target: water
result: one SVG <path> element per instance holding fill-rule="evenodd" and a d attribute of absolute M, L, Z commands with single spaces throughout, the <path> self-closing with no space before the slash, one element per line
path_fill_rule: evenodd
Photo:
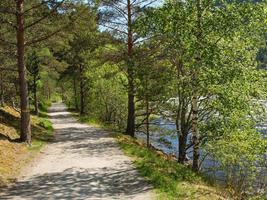
<path fill-rule="evenodd" d="M 157 149 L 158 149 L 169 155 L 177 155 L 178 149 L 179 143 L 178 145 L 178 140 L 176 132 L 176 127 L 174 123 L 169 120 L 160 117 L 152 122 L 151 128 L 150 139 L 151 145 Z M 204 155 L 204 151 L 200 150 L 201 160 L 202 160 L 201 165 L 201 171 L 209 176 L 213 176 L 216 180 L 220 182 L 225 183 L 226 179 L 226 173 L 220 169 L 220 163 L 215 160 L 215 159 L 208 155 L 208 156 Z M 264 138 L 267 138 L 267 124 L 261 124 L 256 127 L 263 135 Z M 146 141 L 146 134 L 137 131 L 136 135 L 139 140 Z M 192 152 L 192 148 L 187 150 L 187 156 L 190 160 L 193 157 Z M 261 168 L 263 169 L 259 168 L 262 172 L 262 177 L 267 175 L 266 169 L 266 165 Z M 187 143 L 189 144 L 192 136 L 193 135 L 189 134 L 187 139 Z M 267 163 L 267 154 L 265 154 L 265 160 Z"/>

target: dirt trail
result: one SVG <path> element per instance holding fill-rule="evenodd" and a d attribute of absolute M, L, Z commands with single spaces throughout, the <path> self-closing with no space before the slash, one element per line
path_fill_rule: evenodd
<path fill-rule="evenodd" d="M 0 199 L 12 199 L 16 200 L 23 199 L 61 199 L 82 200 L 86 199 L 95 200 L 106 199 L 104 200 L 115 199 L 120 199 L 147 200 L 154 199 L 154 194 L 151 187 L 140 177 L 132 165 L 128 157 L 124 156 L 114 140 L 107 132 L 90 126 L 79 123 L 66 111 L 66 107 L 62 104 L 53 104 L 49 114 L 54 125 L 56 133 L 55 140 L 44 149 L 42 154 L 38 161 L 34 162 L 25 175 L 19 179 L 17 183 L 4 190 L 0 195 Z"/>

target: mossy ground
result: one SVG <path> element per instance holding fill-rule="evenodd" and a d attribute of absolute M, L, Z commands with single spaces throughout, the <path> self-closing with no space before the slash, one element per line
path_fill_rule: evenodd
<path fill-rule="evenodd" d="M 31 116 L 32 136 L 32 144 L 33 145 L 29 146 L 24 143 L 17 142 L 19 138 L 20 122 L 20 115 L 18 111 L 10 107 L 7 106 L 0 108 L 0 187 L 14 181 L 22 169 L 29 163 L 46 143 L 50 141 L 53 137 L 53 130 L 51 122 L 47 118 L 46 112 L 41 112 L 39 117 L 33 115 Z"/>

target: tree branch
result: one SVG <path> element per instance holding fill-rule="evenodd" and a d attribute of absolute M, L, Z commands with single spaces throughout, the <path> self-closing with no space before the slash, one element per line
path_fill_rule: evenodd
<path fill-rule="evenodd" d="M 0 71 L 11 71 L 18 72 L 16 71 L 18 70 L 9 68 L 5 67 L 0 67 Z"/>
<path fill-rule="evenodd" d="M 16 15 L 17 13 L 15 11 L 11 10 L 8 8 L 0 6 L 0 13 L 3 13 Z"/>
<path fill-rule="evenodd" d="M 65 0 L 62 0 L 62 1 L 52 8 L 50 12 L 46 15 L 45 15 L 39 19 L 30 24 L 24 27 L 26 28 L 24 28 L 25 30 L 39 23 L 49 17 L 52 13 L 56 12 L 57 8 L 58 8 L 63 4 Z"/>
<path fill-rule="evenodd" d="M 5 39 L 0 38 L 0 43 L 8 45 L 18 45 L 16 43 L 4 40 Z"/>
<path fill-rule="evenodd" d="M 37 4 L 28 9 L 24 11 L 24 14 L 28 13 L 30 11 L 38 8 L 42 6 L 42 5 L 46 5 L 45 4 L 50 2 L 50 0 L 46 0 L 48 1 L 42 1 L 42 3 Z"/>
<path fill-rule="evenodd" d="M 7 19 L 0 18 L 0 23 L 9 25 L 14 28 L 17 29 L 17 26 L 10 21 L 6 20 Z"/>
<path fill-rule="evenodd" d="M 109 29 L 111 29 L 126 35 L 128 35 L 128 33 L 124 31 L 118 29 L 114 27 L 109 26 L 104 24 L 100 24 L 98 25 L 103 26 Z"/>
<path fill-rule="evenodd" d="M 25 43 L 25 46 L 29 46 L 33 44 L 37 43 L 50 38 L 51 37 L 55 35 L 61 31 L 62 31 L 63 28 L 62 28 L 58 29 L 59 30 L 53 32 L 49 34 L 47 34 L 35 39 L 32 39 L 32 40 Z"/>

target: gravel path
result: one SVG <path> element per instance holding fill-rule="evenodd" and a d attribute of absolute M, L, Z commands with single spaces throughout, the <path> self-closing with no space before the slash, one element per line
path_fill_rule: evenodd
<path fill-rule="evenodd" d="M 0 199 L 12 199 L 16 200 L 23 199 L 60 199 L 83 200 L 88 199 L 93 200 L 108 199 L 120 199 L 147 200 L 154 199 L 154 194 L 151 187 L 140 177 L 132 165 L 130 159 L 123 154 L 112 137 L 106 132 L 100 129 L 79 123 L 66 111 L 66 107 L 62 104 L 53 104 L 49 114 L 54 125 L 56 132 L 55 140 L 44 149 L 41 156 L 32 165 L 27 171 L 23 177 L 19 178 L 18 182 L 1 193 L 0 194 Z"/>

